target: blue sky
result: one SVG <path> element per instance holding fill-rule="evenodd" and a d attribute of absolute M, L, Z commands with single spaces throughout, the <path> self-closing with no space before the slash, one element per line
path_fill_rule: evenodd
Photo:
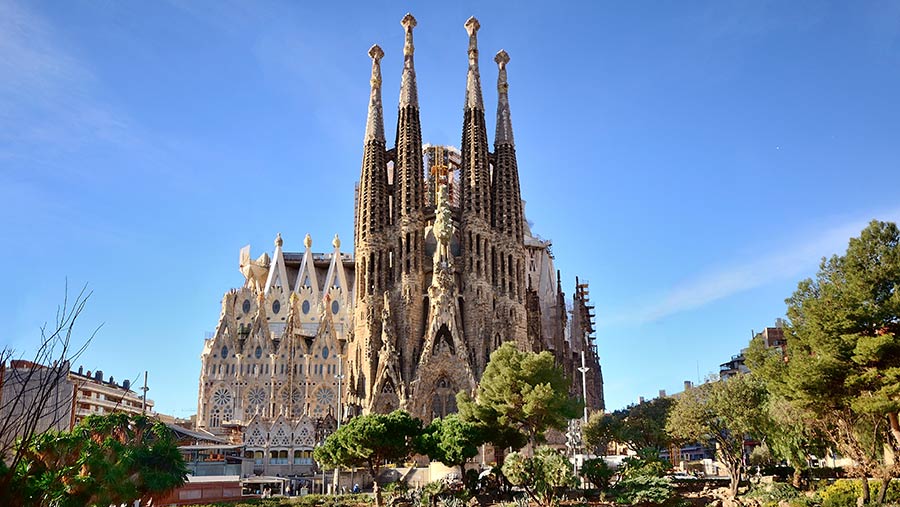
<path fill-rule="evenodd" d="M 1 345 L 28 351 L 62 299 L 67 278 L 71 291 L 87 283 L 93 294 L 79 329 L 83 336 L 104 324 L 80 363 L 124 380 L 150 370 L 151 395 L 160 411 L 184 417 L 194 413 L 203 337 L 216 326 L 223 292 L 243 282 L 237 269 L 238 249 L 249 242 L 257 256 L 281 231 L 287 250 L 299 251 L 307 231 L 322 250 L 336 232 L 351 246 L 353 186 L 359 174 L 370 65 L 367 50 L 373 42 L 382 45 L 386 130 L 392 143 L 402 58 L 401 17 L 410 10 L 419 20 L 415 41 L 423 136 L 427 142 L 459 144 L 466 69 L 466 17 L 479 17 L 482 77 L 491 133 L 496 98 L 494 52 L 509 51 L 510 96 L 523 195 L 534 232 L 550 239 L 569 294 L 577 275 L 589 281 L 598 316 L 598 341 L 610 409 L 706 375 L 746 344 L 752 331 L 774 323 L 798 280 L 813 273 L 821 256 L 836 253 L 872 218 L 897 221 L 900 211 L 900 2 L 590 2 L 553 6 L 546 2 L 379 2 L 27 2 L 0 0 L 0 253 L 11 282 L 0 294 Z"/>

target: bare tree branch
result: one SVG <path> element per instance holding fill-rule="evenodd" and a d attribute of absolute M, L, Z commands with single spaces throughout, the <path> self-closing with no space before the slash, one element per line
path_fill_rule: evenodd
<path fill-rule="evenodd" d="M 74 343 L 76 326 L 92 293 L 84 285 L 74 299 L 70 301 L 67 282 L 63 302 L 57 309 L 53 326 L 45 324 L 40 327 L 40 341 L 32 354 L 18 353 L 8 346 L 0 350 L 0 458 L 6 466 L 5 470 L 0 466 L 0 490 L 7 488 L 12 478 L 10 471 L 14 470 L 38 435 L 49 430 L 68 430 L 73 419 L 75 394 L 80 384 L 69 379 L 70 365 L 82 355 L 99 330 L 100 325 L 81 343 Z"/>

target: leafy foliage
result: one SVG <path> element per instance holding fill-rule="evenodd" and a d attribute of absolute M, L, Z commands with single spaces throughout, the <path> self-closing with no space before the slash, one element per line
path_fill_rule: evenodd
<path fill-rule="evenodd" d="M 568 420 L 579 416 L 579 403 L 568 396 L 569 383 L 563 372 L 556 364 L 553 355 L 545 351 L 538 354 L 519 351 L 513 343 L 507 342 L 493 352 L 478 387 L 474 401 L 464 391 L 458 394 L 457 398 L 462 420 L 477 424 L 484 433 L 484 438 L 499 447 L 521 448 L 528 441 L 533 443 L 543 441 L 545 432 L 549 427 L 562 431 L 566 428 Z"/>
<path fill-rule="evenodd" d="M 377 480 L 382 464 L 387 461 L 395 461 L 403 459 L 410 455 L 413 450 L 414 438 L 418 436 L 421 430 L 421 421 L 412 417 L 405 411 L 398 410 L 388 414 L 371 414 L 355 417 L 328 437 L 323 445 L 314 450 L 314 458 L 323 467 L 365 467 L 375 480 L 374 487 L 376 505 L 380 507 L 382 503 L 380 486 Z"/>
<path fill-rule="evenodd" d="M 618 502 L 630 505 L 662 505 L 671 502 L 675 497 L 669 478 L 647 475 L 635 475 L 635 476 L 623 478 L 616 486 L 616 497 Z"/>
<path fill-rule="evenodd" d="M 582 430 L 583 438 L 584 442 L 588 448 L 593 450 L 595 454 L 603 456 L 607 454 L 608 445 L 612 442 L 621 441 L 621 434 L 622 418 L 617 415 L 622 411 L 617 411 L 612 413 L 596 412 L 591 415 L 587 423 L 583 425 Z"/>
<path fill-rule="evenodd" d="M 664 476 L 669 467 L 668 462 L 659 458 L 658 453 L 654 448 L 649 447 L 642 450 L 638 455 L 624 459 L 618 469 L 619 480 L 613 488 L 613 492 L 618 502 L 633 505 L 661 505 L 673 503 L 676 499 L 670 479 Z"/>
<path fill-rule="evenodd" d="M 582 476 L 595 486 L 598 490 L 603 491 L 609 490 L 613 478 L 616 472 L 603 458 L 584 460 L 580 472 Z"/>
<path fill-rule="evenodd" d="M 760 434 L 766 424 L 764 406 L 766 394 L 763 384 L 751 373 L 733 377 L 723 381 L 704 384 L 686 391 L 679 396 L 670 414 L 667 429 L 674 438 L 695 442 L 716 442 L 718 458 L 731 478 L 731 494 L 736 495 L 743 468 L 743 445 L 745 435 Z"/>
<path fill-rule="evenodd" d="M 449 467 L 460 467 L 461 477 L 465 477 L 464 466 L 468 459 L 478 455 L 478 446 L 483 442 L 481 433 L 476 425 L 462 420 L 458 414 L 452 414 L 442 419 L 435 419 L 426 427 L 418 438 L 417 443 L 418 451 L 433 460 L 438 461 Z"/>
<path fill-rule="evenodd" d="M 794 470 L 793 485 L 796 489 L 801 486 L 801 474 L 808 469 L 807 456 L 811 454 L 822 455 L 825 447 L 823 438 L 813 421 L 814 415 L 790 400 L 793 396 L 786 382 L 788 366 L 783 350 L 779 347 L 767 348 L 761 335 L 752 340 L 746 354 L 748 365 L 755 375 L 764 382 L 767 392 L 766 407 L 765 449 L 771 453 L 769 462 L 776 458 L 787 461 Z"/>
<path fill-rule="evenodd" d="M 32 354 L 19 353 L 7 345 L 0 346 L 0 365 L 11 365 L 4 372 L 2 383 L 3 392 L 0 398 L 0 412 L 3 416 L 0 420 L 0 505 L 20 505 L 23 501 L 24 482 L 25 475 L 19 467 L 26 455 L 32 452 L 36 439 L 46 431 L 68 428 L 68 408 L 72 405 L 74 393 L 72 389 L 64 386 L 69 373 L 69 366 L 79 358 L 95 335 L 97 330 L 83 341 L 75 339 L 76 325 L 91 295 L 86 286 L 71 300 L 67 284 L 63 303 L 57 307 L 55 320 L 40 327 L 40 340 Z M 21 362 L 15 367 L 11 363 L 17 359 Z"/>
<path fill-rule="evenodd" d="M 794 412 L 786 418 L 805 422 L 808 429 L 825 436 L 843 455 L 852 459 L 859 465 L 850 472 L 858 476 L 879 476 L 888 482 L 899 470 L 885 462 L 883 450 L 886 445 L 895 453 L 900 452 L 900 330 L 900 230 L 892 223 L 874 221 L 856 238 L 852 238 L 844 255 L 823 259 L 815 278 L 801 281 L 793 295 L 787 300 L 789 324 L 785 329 L 786 354 L 782 361 L 754 352 L 750 365 L 766 379 L 768 390 L 787 401 L 787 409 Z M 781 431 L 773 433 L 795 440 L 787 443 L 788 448 L 810 436 Z M 868 501 L 868 487 L 863 483 L 862 501 Z M 801 466 L 797 457 L 789 458 L 795 466 Z M 779 444 L 773 440 L 772 449 L 778 450 Z"/>
<path fill-rule="evenodd" d="M 49 432 L 38 436 L 15 470 L 19 486 L 23 492 L 20 505 L 46 505 L 67 506 L 104 505 L 130 503 L 139 499 L 145 502 L 155 495 L 159 495 L 184 484 L 188 473 L 171 431 L 162 423 L 140 415 L 115 413 L 102 416 L 88 416 L 70 432 Z"/>
<path fill-rule="evenodd" d="M 631 456 L 624 459 L 619 467 L 619 474 L 624 478 L 642 476 L 659 477 L 663 477 L 670 466 L 669 462 L 659 458 L 655 449 L 651 448 L 645 448 L 636 456 Z"/>
<path fill-rule="evenodd" d="M 643 449 L 650 448 L 654 449 L 658 452 L 666 448 L 673 443 L 672 437 L 666 430 L 666 423 L 669 413 L 674 402 L 673 398 L 658 398 L 609 413 L 597 413 L 593 414 L 583 428 L 584 441 L 587 445 L 601 455 L 606 455 L 608 444 L 613 441 L 624 443 L 635 452 L 639 452 Z"/>
<path fill-rule="evenodd" d="M 666 431 L 666 423 L 669 413 L 674 402 L 672 398 L 663 397 L 647 401 L 630 407 L 624 411 L 619 437 L 620 441 L 625 442 L 630 448 L 636 452 L 649 448 L 655 449 L 657 452 L 666 448 L 672 441 L 671 437 Z"/>
<path fill-rule="evenodd" d="M 747 494 L 746 498 L 755 500 L 763 507 L 777 507 L 788 504 L 793 505 L 804 504 L 802 499 L 806 498 L 801 491 L 788 484 L 780 483 L 777 482 L 756 487 Z"/>
<path fill-rule="evenodd" d="M 861 497 L 863 493 L 863 488 L 861 480 L 840 479 L 836 481 L 821 492 L 822 504 L 823 507 L 842 507 L 848 505 L 856 505 L 857 499 Z M 885 497 L 885 501 L 892 505 L 900 502 L 900 485 L 896 482 L 892 482 L 888 488 Z M 872 493 L 878 495 L 880 492 L 880 484 L 872 484 Z"/>
<path fill-rule="evenodd" d="M 576 483 L 571 463 L 561 454 L 550 447 L 542 446 L 536 450 L 533 457 L 527 457 L 517 452 L 510 454 L 505 461 L 502 467 L 503 473 L 512 484 L 522 487 L 531 498 L 540 506 L 546 507 L 557 504 L 560 491 L 568 487 L 573 487 Z"/>

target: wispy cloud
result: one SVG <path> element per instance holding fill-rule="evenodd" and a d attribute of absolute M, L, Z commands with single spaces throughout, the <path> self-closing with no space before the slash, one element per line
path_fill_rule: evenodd
<path fill-rule="evenodd" d="M 48 21 L 25 6 L 12 0 L 0 0 L 0 73 L 3 77 L 0 81 L 0 157 L 23 156 L 29 148 L 58 149 L 76 146 L 88 140 L 97 140 L 122 142 L 130 138 L 128 123 L 122 114 L 95 97 L 98 82 L 90 69 L 79 60 L 60 38 Z"/>
<path fill-rule="evenodd" d="M 801 234 L 797 241 L 787 244 L 780 244 L 770 249 L 761 250 L 772 252 L 750 260 L 732 263 L 723 268 L 716 268 L 703 272 L 665 291 L 659 297 L 649 298 L 646 305 L 622 312 L 608 320 L 606 324 L 624 321 L 644 323 L 653 322 L 680 313 L 700 308 L 728 297 L 778 281 L 795 278 L 815 268 L 820 258 L 844 251 L 850 238 L 858 235 L 871 219 L 870 217 L 850 220 L 822 229 Z M 900 220 L 900 208 L 874 216 L 881 220 Z"/>

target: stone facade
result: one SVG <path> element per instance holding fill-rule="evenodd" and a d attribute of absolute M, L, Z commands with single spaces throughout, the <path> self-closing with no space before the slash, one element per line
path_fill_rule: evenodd
<path fill-rule="evenodd" d="M 219 435 L 230 435 L 232 428 L 244 428 L 254 418 L 274 419 L 280 416 L 297 419 L 303 416 L 317 418 L 338 417 L 340 383 L 343 364 L 340 357 L 351 332 L 353 259 L 340 251 L 340 240 L 335 236 L 331 254 L 313 254 L 311 237 L 305 237 L 305 253 L 284 253 L 280 235 L 276 238 L 274 255 L 263 254 L 256 260 L 251 260 L 248 247 L 242 250 L 240 268 L 245 277 L 245 286 L 229 291 L 223 298 L 221 315 L 215 333 L 204 345 L 199 390 L 197 427 Z"/>
<path fill-rule="evenodd" d="M 589 409 L 603 409 L 602 378 L 593 335 L 593 316 L 584 283 L 568 309 L 549 242 L 533 234 L 525 220 L 508 97 L 507 66 L 511 58 L 504 50 L 496 54 L 498 101 L 493 151 L 489 150 L 480 80 L 477 19 L 471 18 L 464 25 L 469 36 L 467 77 L 461 148 L 422 144 L 414 59 L 413 30 L 417 20 L 407 14 L 401 22 L 405 35 L 396 142 L 392 148 L 386 144 L 382 100 L 381 60 L 385 53 L 376 45 L 371 48 L 371 84 L 360 177 L 356 190 L 353 257 L 342 253 L 336 235 L 331 254 L 312 254 L 309 235 L 303 253 L 283 253 L 280 234 L 273 253 L 251 260 L 248 246 L 240 253 L 244 286 L 227 292 L 216 332 L 203 346 L 197 426 L 222 435 L 233 433 L 245 443 L 249 457 L 277 460 L 267 472 L 289 473 L 292 465 L 305 465 L 306 452 L 311 449 L 310 428 L 326 428 L 326 420 L 401 408 L 426 421 L 456 411 L 455 394 L 461 390 L 473 391 L 492 353 L 502 343 L 510 340 L 526 351 L 550 350 L 573 381 L 572 396 L 582 397 L 582 354 L 586 373 Z"/>
<path fill-rule="evenodd" d="M 428 145 L 423 159 L 414 59 L 413 30 L 416 20 L 408 14 L 401 22 L 405 32 L 404 55 L 395 145 L 388 148 L 384 135 L 381 82 L 382 49 L 376 45 L 368 52 L 372 58 L 371 88 L 362 164 L 356 203 L 355 237 L 356 283 L 353 332 L 347 354 L 349 381 L 346 401 L 349 413 L 384 412 L 401 407 L 426 421 L 456 410 L 453 394 L 461 390 L 473 390 L 492 353 L 502 342 L 513 341 L 523 350 L 551 350 L 573 381 L 573 394 L 582 396 L 581 356 L 584 351 L 589 408 L 603 408 L 602 378 L 593 337 L 593 318 L 585 293 L 575 300 L 570 320 L 548 242 L 533 236 L 524 218 L 508 92 L 507 67 L 511 57 L 504 51 L 496 53 L 498 101 L 493 151 L 489 149 L 479 67 L 478 21 L 471 17 L 465 24 L 469 39 L 461 150 Z"/>

